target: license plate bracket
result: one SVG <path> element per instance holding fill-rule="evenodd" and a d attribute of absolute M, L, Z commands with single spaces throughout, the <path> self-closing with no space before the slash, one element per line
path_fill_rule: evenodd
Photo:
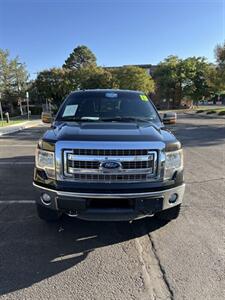
<path fill-rule="evenodd" d="M 152 198 L 153 197 L 149 198 L 136 199 L 136 203 L 135 208 L 139 211 L 150 213 L 152 213 L 152 214 L 162 210 L 163 206 L 163 197 L 156 197 Z"/>

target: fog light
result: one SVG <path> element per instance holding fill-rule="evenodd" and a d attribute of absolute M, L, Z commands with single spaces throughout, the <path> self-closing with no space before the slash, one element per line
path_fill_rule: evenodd
<path fill-rule="evenodd" d="M 49 194 L 45 193 L 43 193 L 41 197 L 41 199 L 42 203 L 46 205 L 50 205 L 51 203 L 51 198 Z"/>
<path fill-rule="evenodd" d="M 174 193 L 176 194 L 172 194 L 169 199 L 169 203 L 173 204 L 177 201 L 178 197 L 178 194 Z"/>

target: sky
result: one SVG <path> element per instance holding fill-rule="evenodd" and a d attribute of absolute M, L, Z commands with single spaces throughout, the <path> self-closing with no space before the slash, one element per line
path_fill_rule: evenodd
<path fill-rule="evenodd" d="M 11 57 L 19 56 L 22 62 L 26 63 L 31 78 L 35 78 L 37 73 L 44 69 L 54 67 L 61 67 L 65 60 L 77 45 L 86 45 L 95 53 L 99 66 L 116 66 L 134 64 L 157 64 L 169 55 L 177 55 L 182 58 L 193 56 L 206 56 L 210 62 L 214 62 L 214 49 L 216 45 L 225 41 L 225 0 L 103 0 L 0 0 L 0 49 L 9 49 Z"/>

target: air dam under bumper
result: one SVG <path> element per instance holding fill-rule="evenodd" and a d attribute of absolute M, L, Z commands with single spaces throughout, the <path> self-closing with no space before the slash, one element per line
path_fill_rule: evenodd
<path fill-rule="evenodd" d="M 39 191 L 39 197 L 36 199 L 37 203 L 54 210 L 59 210 L 82 219 L 91 220 L 114 221 L 131 220 L 153 215 L 157 212 L 168 209 L 181 203 L 184 195 L 185 184 L 176 187 L 161 191 L 154 192 L 136 193 L 107 194 L 107 193 L 98 194 L 90 193 L 80 193 L 60 191 L 46 188 L 38 185 L 34 183 L 35 188 Z M 43 194 L 48 194 L 51 200 L 47 203 L 44 203 L 43 198 Z"/>

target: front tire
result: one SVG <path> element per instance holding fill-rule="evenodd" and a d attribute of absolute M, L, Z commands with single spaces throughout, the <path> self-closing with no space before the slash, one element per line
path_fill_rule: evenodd
<path fill-rule="evenodd" d="M 60 219 L 62 215 L 63 214 L 59 212 L 45 207 L 39 204 L 36 204 L 37 213 L 40 219 L 41 219 L 47 222 L 54 222 Z"/>
<path fill-rule="evenodd" d="M 176 206 L 162 211 L 157 213 L 155 216 L 159 219 L 161 220 L 170 221 L 175 219 L 178 218 L 179 214 L 180 214 L 181 204 L 180 204 Z"/>

